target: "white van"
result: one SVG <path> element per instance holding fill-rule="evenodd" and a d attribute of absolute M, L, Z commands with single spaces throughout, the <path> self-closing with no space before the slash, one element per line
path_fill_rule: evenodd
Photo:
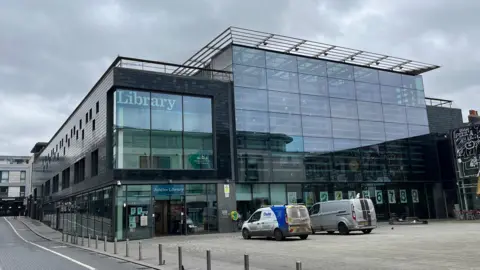
<path fill-rule="evenodd" d="M 361 231 L 366 234 L 368 234 L 377 227 L 377 222 L 375 209 L 372 200 L 365 198 L 358 198 L 354 199 L 349 199 L 321 202 L 317 203 L 312 206 L 309 211 L 313 234 L 317 231 L 326 231 L 331 234 L 338 230 L 340 234 L 347 234 L 351 231 Z"/>

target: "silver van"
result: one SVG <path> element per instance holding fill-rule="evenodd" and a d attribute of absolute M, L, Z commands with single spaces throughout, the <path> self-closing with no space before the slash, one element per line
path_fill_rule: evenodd
<path fill-rule="evenodd" d="M 330 235 L 337 231 L 341 234 L 349 234 L 350 231 L 361 231 L 366 234 L 368 234 L 377 227 L 377 222 L 375 209 L 372 201 L 367 198 L 357 198 L 353 199 L 347 199 L 331 201 L 321 202 L 314 204 L 309 211 L 313 235 L 317 231 L 327 231 Z"/>

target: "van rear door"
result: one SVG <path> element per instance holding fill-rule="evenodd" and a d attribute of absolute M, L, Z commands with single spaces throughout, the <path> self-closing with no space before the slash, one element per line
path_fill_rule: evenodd
<path fill-rule="evenodd" d="M 354 199 L 354 209 L 356 216 L 356 220 L 359 226 L 371 226 L 376 224 L 376 221 L 375 211 L 372 203 L 368 203 L 372 201 L 371 200 L 363 198 L 358 198 L 360 199 Z M 373 213 L 373 218 L 372 215 L 372 211 Z M 375 224 L 372 224 L 373 221 Z"/>
<path fill-rule="evenodd" d="M 310 225 L 310 217 L 308 211 L 306 207 L 302 205 L 288 205 L 286 208 L 286 212 L 288 220 L 287 221 L 290 226 L 301 225 Z"/>

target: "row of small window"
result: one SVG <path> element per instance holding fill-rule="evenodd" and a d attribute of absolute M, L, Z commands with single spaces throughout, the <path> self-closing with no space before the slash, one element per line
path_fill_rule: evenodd
<path fill-rule="evenodd" d="M 18 180 L 23 181 L 27 180 L 26 179 L 26 171 L 0 171 L 0 182 L 9 182 L 9 180 L 14 180 L 16 179 L 18 173 Z M 11 173 L 16 176 L 12 177 L 12 175 L 9 173 Z"/>
<path fill-rule="evenodd" d="M 59 151 L 63 146 L 63 155 L 66 156 L 66 147 L 70 147 L 71 143 L 71 138 L 75 137 L 79 141 L 79 131 L 82 130 L 80 135 L 82 140 L 86 139 L 85 138 L 85 132 L 82 125 L 82 119 L 79 119 L 79 125 L 78 130 L 75 124 L 70 131 L 70 136 L 66 134 L 55 147 L 51 149 L 49 154 L 47 155 L 46 160 L 44 166 L 45 171 L 48 167 L 48 163 L 53 159 L 59 160 L 60 155 Z M 92 132 L 96 130 L 96 126 L 95 119 L 93 119 L 93 112 L 91 108 L 85 115 L 85 121 L 86 125 L 90 120 L 92 123 Z M 99 101 L 96 102 L 95 113 L 98 114 L 99 112 Z M 64 146 L 66 142 L 67 146 Z"/>
<path fill-rule="evenodd" d="M 397 140 L 427 134 L 422 128 L 427 128 L 422 126 L 414 127 L 410 126 L 405 128 L 408 132 L 403 132 L 403 134 L 396 133 L 388 134 L 384 140 L 385 136 L 369 136 L 372 134 L 361 134 L 361 139 L 330 138 L 299 136 L 290 137 L 291 141 L 287 143 L 287 142 L 279 140 L 272 143 L 271 150 L 282 153 L 285 152 L 290 152 L 323 153 L 351 149 L 378 144 L 387 141 Z M 257 145 L 253 145 L 239 144 L 238 148 L 248 147 L 260 150 L 261 146 Z"/>
<path fill-rule="evenodd" d="M 0 187 L 0 195 L 4 196 L 13 197 L 24 197 L 25 195 L 25 186 L 22 186 L 18 187 Z"/>
<path fill-rule="evenodd" d="M 426 107 L 416 107 L 402 106 L 390 104 L 361 101 L 315 96 L 270 92 L 264 95 L 257 92 L 256 95 L 248 96 L 238 93 L 235 103 L 236 110 L 246 110 L 266 112 L 297 114 L 316 116 L 336 117 L 343 118 L 373 120 L 393 122 L 420 124 L 426 124 L 427 120 Z"/>
<path fill-rule="evenodd" d="M 45 186 L 45 190 L 44 194 L 49 195 L 70 187 L 70 167 L 65 169 L 59 174 L 55 175 L 52 179 L 47 181 L 44 186 Z M 86 172 L 85 157 L 74 163 L 74 184 L 75 184 L 85 181 Z M 98 149 L 90 153 L 90 177 L 97 176 L 99 171 L 99 162 Z M 51 192 L 50 190 L 50 180 L 53 183 Z M 61 184 L 59 178 L 61 173 Z"/>
<path fill-rule="evenodd" d="M 386 116 L 383 119 L 381 109 L 375 117 L 373 112 L 361 117 L 360 121 L 351 117 L 346 117 L 342 114 L 343 118 L 335 118 L 315 116 L 278 113 L 271 113 L 254 111 L 236 110 L 236 131 L 260 132 L 265 133 L 277 133 L 289 135 L 308 135 L 317 134 L 317 136 L 330 137 L 332 133 L 335 135 L 335 130 L 343 131 L 344 130 L 358 130 L 359 123 L 377 123 L 370 125 L 376 129 L 380 128 L 379 132 L 383 130 L 382 126 L 389 127 L 395 127 L 402 128 L 408 126 L 425 126 L 428 133 L 428 120 L 423 112 L 414 112 L 408 115 L 407 120 L 405 115 L 394 115 L 390 118 L 388 113 L 382 113 Z M 385 119 L 385 123 L 380 120 Z"/>
<path fill-rule="evenodd" d="M 318 76 L 329 77 L 349 80 L 353 80 L 385 85 L 408 88 L 412 89 L 423 90 L 423 81 L 421 76 L 415 76 L 374 69 L 327 61 L 302 57 L 291 55 L 235 46 L 233 49 L 233 64 L 238 67 L 238 65 L 246 66 L 242 69 L 256 68 L 265 72 L 265 68 L 280 71 L 307 74 Z M 238 69 L 234 71 L 235 81 L 237 80 L 237 73 L 244 73 Z"/>

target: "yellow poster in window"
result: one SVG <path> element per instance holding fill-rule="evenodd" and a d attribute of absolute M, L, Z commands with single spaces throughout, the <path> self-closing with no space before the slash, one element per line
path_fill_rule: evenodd
<path fill-rule="evenodd" d="M 480 195 L 480 176 L 478 177 L 477 178 L 477 195 Z"/>

